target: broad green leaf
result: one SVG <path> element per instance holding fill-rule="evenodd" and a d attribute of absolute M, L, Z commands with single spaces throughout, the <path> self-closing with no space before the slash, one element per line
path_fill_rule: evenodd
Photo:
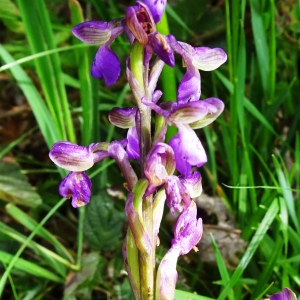
<path fill-rule="evenodd" d="M 122 213 L 118 211 L 114 208 L 113 202 L 109 196 L 104 192 L 104 193 L 93 196 L 89 204 L 86 209 L 86 214 L 84 228 L 85 237 L 91 247 L 95 250 L 105 251 L 106 250 L 111 249 L 116 246 L 116 242 L 120 244 L 119 242 L 121 238 L 121 230 L 123 222 L 125 217 L 123 211 Z"/>
<path fill-rule="evenodd" d="M 27 177 L 21 173 L 21 169 L 17 163 L 9 162 L 5 162 L 1 161 L 0 164 L 0 199 L 1 199 L 10 203 L 19 204 L 26 206 L 34 207 L 39 205 L 42 203 L 42 199 L 40 197 L 34 189 L 29 183 Z"/>

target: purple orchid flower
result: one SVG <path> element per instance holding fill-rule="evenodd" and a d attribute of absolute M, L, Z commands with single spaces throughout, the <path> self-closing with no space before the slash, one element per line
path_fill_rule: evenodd
<path fill-rule="evenodd" d="M 192 198 L 200 196 L 202 192 L 201 176 L 199 172 L 196 171 L 191 174 L 187 176 L 182 177 L 182 176 L 176 177 L 178 176 L 168 176 L 165 186 L 167 204 L 172 214 L 175 214 L 175 210 L 176 212 L 181 213 L 189 207 L 192 200 Z"/>
<path fill-rule="evenodd" d="M 297 300 L 297 298 L 294 292 L 291 290 L 287 288 L 284 288 L 284 291 L 282 292 L 277 293 L 271 296 L 270 295 L 270 300 Z"/>
<path fill-rule="evenodd" d="M 202 224 L 202 219 L 197 219 L 197 208 L 195 202 L 191 201 L 189 208 L 184 211 L 179 217 L 176 223 L 175 227 L 174 238 L 172 241 L 172 245 L 171 247 L 163 258 L 160 264 L 157 272 L 156 289 L 156 294 L 158 299 L 173 299 L 174 297 L 175 288 L 178 276 L 176 269 L 177 260 L 180 255 L 185 255 L 193 249 L 197 252 L 197 248 L 196 246 L 199 242 L 202 236 L 203 231 Z"/>
<path fill-rule="evenodd" d="M 110 86 L 116 82 L 120 74 L 121 70 L 120 63 L 117 56 L 110 48 L 110 44 L 124 31 L 124 27 L 121 19 L 117 19 L 109 22 L 97 21 L 89 21 L 81 23 L 75 26 L 72 30 L 73 34 L 79 39 L 84 42 L 88 44 L 98 44 L 100 45 L 93 62 L 91 70 L 91 75 L 96 78 L 104 79 L 106 85 Z"/>
<path fill-rule="evenodd" d="M 135 124 L 136 124 L 135 120 L 137 112 L 137 108 L 136 107 L 126 108 L 120 108 L 116 107 L 111 110 L 109 114 L 109 118 L 110 122 L 116 126 L 124 129 L 128 128 L 127 137 L 127 143 L 126 150 L 129 159 L 137 159 L 139 162 L 140 156 L 139 138 L 138 135 L 137 130 Z"/>
<path fill-rule="evenodd" d="M 202 236 L 203 230 L 202 224 L 202 220 L 200 217 L 197 221 L 197 207 L 195 202 L 191 200 L 190 206 L 185 210 L 183 212 L 179 217 L 176 223 L 174 233 L 174 238 L 172 241 L 172 246 L 176 247 L 177 245 L 180 249 L 180 255 L 185 255 L 193 249 L 197 251 L 196 246 L 199 242 Z"/>
<path fill-rule="evenodd" d="M 192 201 L 187 189 L 186 188 L 181 181 L 177 176 L 169 176 L 165 185 L 166 195 L 166 201 L 171 213 L 174 215 L 176 211 L 180 213 L 181 213 L 189 206 L 191 201 Z"/>
<path fill-rule="evenodd" d="M 147 1 L 150 6 L 149 7 L 144 3 L 137 1 L 135 6 L 131 6 L 126 9 L 126 24 L 130 31 L 132 33 L 139 43 L 145 46 L 145 64 L 147 64 L 152 56 L 152 52 L 155 52 L 160 59 L 170 66 L 174 68 L 174 57 L 173 50 L 170 46 L 165 36 L 157 32 L 155 22 L 152 15 L 152 11 L 154 11 L 156 20 L 160 19 L 162 13 L 161 8 L 155 9 L 159 7 L 152 1 Z"/>
<path fill-rule="evenodd" d="M 90 178 L 84 173 L 86 172 L 70 172 L 62 181 L 59 187 L 59 192 L 61 196 L 67 198 L 71 198 L 72 196 L 72 206 L 75 208 L 83 206 L 89 203 L 91 195 L 91 186 L 92 184 Z"/>
<path fill-rule="evenodd" d="M 195 132 L 191 129 L 189 125 L 182 124 L 178 123 L 176 125 L 179 130 L 177 134 L 170 140 L 169 145 L 173 148 L 175 156 L 176 165 L 176 169 L 183 175 L 187 175 L 191 174 L 192 170 L 192 166 L 200 167 L 207 162 L 207 158 L 206 153 L 200 141 Z"/>
<path fill-rule="evenodd" d="M 177 98 L 178 103 L 185 103 L 189 101 L 194 101 L 199 99 L 201 91 L 200 84 L 200 75 L 198 70 L 209 71 L 213 70 L 217 68 L 227 60 L 227 55 L 223 50 L 219 48 L 197 47 L 193 47 L 190 45 L 182 42 L 178 42 L 173 35 L 168 35 L 167 40 L 172 49 L 177 53 L 182 56 L 183 59 L 187 68 L 187 70 L 179 85 L 178 89 Z"/>

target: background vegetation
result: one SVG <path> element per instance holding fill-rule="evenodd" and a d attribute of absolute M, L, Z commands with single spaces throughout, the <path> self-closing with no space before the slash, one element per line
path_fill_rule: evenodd
<path fill-rule="evenodd" d="M 98 0 L 80 1 L 82 11 L 76 0 L 29 1 L 0 0 L 0 146 L 0 299 L 133 299 L 122 261 L 121 248 L 126 226 L 124 210 L 125 196 L 119 171 L 110 159 L 92 169 L 90 174 L 93 178 L 93 198 L 87 208 L 73 209 L 68 201 L 59 197 L 57 189 L 64 172 L 56 168 L 48 159 L 48 151 L 54 142 L 65 139 L 85 145 L 95 141 L 108 141 L 123 137 L 125 132 L 116 130 L 108 123 L 107 112 L 114 106 L 131 105 L 132 96 L 129 91 L 124 70 L 116 85 L 110 88 L 90 77 L 89 70 L 96 48 L 81 43 L 70 34 L 72 26 L 86 19 L 110 20 L 124 15 L 124 10 L 132 1 Z M 202 99 L 216 95 L 225 102 L 226 108 L 221 118 L 199 133 L 208 152 L 209 161 L 202 171 L 204 191 L 213 203 L 221 198 L 221 211 L 209 211 L 206 207 L 199 209 L 199 216 L 203 217 L 208 237 L 205 252 L 214 259 L 206 259 L 198 252 L 179 259 L 179 278 L 176 299 L 260 299 L 287 287 L 300 294 L 300 197 L 300 159 L 299 58 L 300 6 L 297 0 L 170 0 L 160 30 L 165 33 L 171 32 L 180 40 L 196 45 L 223 48 L 228 54 L 228 62 L 216 71 L 202 74 Z M 179 65 L 173 70 L 166 67 L 160 83 L 165 99 L 175 99 L 176 83 L 184 71 Z M 161 244 L 157 252 L 160 259 L 168 246 L 172 237 L 170 221 L 166 218 L 160 234 Z M 112 46 L 124 64 L 129 46 L 121 37 Z M 223 213 L 227 216 L 221 225 L 220 219 Z"/>

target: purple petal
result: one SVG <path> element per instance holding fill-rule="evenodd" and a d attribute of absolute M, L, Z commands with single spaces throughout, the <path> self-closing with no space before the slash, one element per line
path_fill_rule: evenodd
<path fill-rule="evenodd" d="M 198 101 L 206 104 L 207 108 L 207 113 L 203 118 L 199 118 L 198 120 L 194 122 L 189 124 L 191 128 L 196 129 L 202 128 L 210 124 L 223 112 L 224 108 L 224 104 L 220 99 L 216 98 L 209 98 L 204 100 L 200 100 Z"/>
<path fill-rule="evenodd" d="M 92 184 L 90 178 L 83 172 L 70 172 L 62 181 L 59 187 L 59 192 L 61 196 L 67 198 L 71 198 L 72 196 L 72 206 L 75 208 L 86 205 L 90 201 L 91 193 L 91 186 Z"/>
<path fill-rule="evenodd" d="M 213 49 L 206 47 L 195 47 L 192 55 L 193 61 L 193 65 L 200 70 L 209 71 L 215 70 L 227 60 L 227 55 L 222 49 L 218 48 L 213 48 Z"/>
<path fill-rule="evenodd" d="M 184 124 L 189 124 L 195 122 L 204 118 L 213 107 L 209 107 L 212 105 L 201 100 L 197 100 L 199 101 L 194 101 L 182 104 L 172 106 L 172 111 L 169 118 L 169 122 L 172 123 L 176 123 L 176 122 Z"/>
<path fill-rule="evenodd" d="M 176 176 L 169 176 L 165 185 L 166 196 L 167 204 L 172 214 L 175 214 L 175 211 L 181 213 L 190 205 L 191 199 L 191 198 L 187 189 L 182 183 L 180 179 Z"/>
<path fill-rule="evenodd" d="M 175 170 L 174 152 L 170 146 L 163 143 L 159 143 L 154 146 L 153 150 L 149 153 L 146 159 L 145 170 L 144 169 L 145 175 L 151 185 L 158 186 L 162 185 L 166 180 L 168 176 L 172 175 Z"/>
<path fill-rule="evenodd" d="M 200 240 L 202 236 L 203 230 L 202 223 L 202 219 L 197 219 L 197 207 L 194 201 L 192 201 L 188 209 L 185 210 L 179 217 L 175 225 L 174 238 L 171 245 L 180 247 L 180 255 L 186 254 L 192 250 L 197 245 Z"/>
<path fill-rule="evenodd" d="M 157 23 L 160 21 L 165 9 L 167 0 L 143 0 L 143 4 L 144 3 L 147 5 L 151 12 L 155 23 Z"/>
<path fill-rule="evenodd" d="M 173 49 L 170 46 L 168 42 L 164 36 L 157 32 L 153 32 L 155 33 L 149 35 L 149 43 L 158 57 L 168 65 L 171 67 L 174 67 L 175 60 L 174 59 Z"/>
<path fill-rule="evenodd" d="M 134 126 L 135 126 L 135 118 L 137 109 L 136 107 L 132 107 L 124 108 L 114 107 L 109 113 L 109 121 L 114 125 L 121 128 L 130 128 Z"/>
<path fill-rule="evenodd" d="M 169 145 L 173 148 L 175 156 L 176 164 L 176 168 L 181 174 L 186 175 L 191 174 L 192 170 L 192 166 L 200 167 L 207 162 L 207 157 L 204 149 L 199 139 L 194 131 L 187 125 L 181 124 L 179 123 L 174 125 L 178 126 L 179 132 L 170 140 Z"/>
<path fill-rule="evenodd" d="M 58 166 L 67 170 L 70 171 L 78 172 L 86 170 L 92 167 L 94 163 L 94 156 L 92 152 L 90 147 L 79 146 L 73 143 L 66 141 L 61 141 L 54 144 L 49 154 L 50 159 Z"/>
<path fill-rule="evenodd" d="M 88 44 L 97 44 L 102 45 L 110 40 L 110 41 L 114 40 L 117 36 L 121 34 L 124 30 L 121 19 L 117 19 L 109 22 L 97 21 L 87 21 L 79 24 L 73 27 L 72 32 L 77 38 L 84 42 Z"/>
<path fill-rule="evenodd" d="M 294 292 L 287 288 L 284 288 L 284 291 L 282 292 L 277 293 L 271 296 L 270 295 L 270 300 L 297 300 L 297 298 Z"/>
<path fill-rule="evenodd" d="M 85 43 L 90 44 L 97 44 L 101 45 L 105 43 L 110 39 L 111 35 L 111 30 L 109 24 L 109 22 L 95 21 L 88 21 L 79 24 L 73 27 L 72 31 L 73 35 Z"/>
<path fill-rule="evenodd" d="M 140 152 L 139 141 L 137 131 L 135 126 L 128 130 L 127 137 L 128 142 L 127 146 L 126 151 L 128 155 L 129 159 L 135 159 L 139 160 L 140 158 Z"/>
<path fill-rule="evenodd" d="M 140 2 L 137 2 L 137 5 L 128 7 L 126 10 L 126 16 L 125 18 L 126 24 L 129 29 L 141 45 L 146 45 L 148 42 L 148 35 L 151 33 L 156 31 L 156 26 L 153 19 L 150 11 L 147 6 Z"/>
<path fill-rule="evenodd" d="M 200 196 L 202 192 L 202 180 L 201 175 L 199 172 L 195 171 L 193 173 L 187 176 L 185 176 L 180 180 L 187 189 L 190 197 L 193 198 Z"/>
<path fill-rule="evenodd" d="M 108 45 L 103 45 L 105 46 L 100 47 L 97 52 L 93 62 L 91 71 L 91 75 L 96 78 L 104 79 L 105 82 L 107 86 L 110 86 L 114 84 L 117 80 L 120 74 L 121 70 L 120 62 L 119 62 L 118 58 L 114 52 L 110 49 Z"/>
<path fill-rule="evenodd" d="M 200 97 L 201 88 L 200 85 L 201 85 L 200 74 L 198 70 L 194 67 L 190 61 L 186 61 L 187 69 L 187 70 L 180 83 L 179 83 L 177 95 L 177 101 L 179 104 L 188 102 L 189 100 L 192 101 L 198 100 Z"/>
<path fill-rule="evenodd" d="M 172 246 L 165 255 L 162 260 L 159 266 L 157 273 L 156 284 L 155 299 L 174 299 L 175 293 L 175 289 L 178 276 L 176 269 L 177 261 L 180 254 L 180 248 Z"/>

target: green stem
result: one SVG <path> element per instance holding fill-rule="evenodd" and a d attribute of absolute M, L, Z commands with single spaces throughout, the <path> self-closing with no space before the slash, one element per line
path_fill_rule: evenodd
<path fill-rule="evenodd" d="M 142 208 L 143 212 L 143 219 L 145 226 L 145 230 L 151 239 L 152 245 L 152 250 L 148 253 L 138 252 L 140 283 L 140 300 L 150 300 L 154 298 L 155 256 L 155 248 L 153 232 L 153 199 L 152 195 L 143 200 Z M 143 178 L 146 156 L 151 148 L 151 109 L 143 104 L 141 99 L 135 99 L 140 113 L 139 125 L 137 123 L 137 127 L 140 131 L 140 155 L 141 175 Z M 144 47 L 135 41 L 131 50 L 130 63 L 131 71 L 141 87 L 144 89 L 144 94 L 147 99 L 152 99 L 152 95 L 149 95 L 149 92 L 147 88 L 148 82 L 148 66 L 144 66 Z"/>

